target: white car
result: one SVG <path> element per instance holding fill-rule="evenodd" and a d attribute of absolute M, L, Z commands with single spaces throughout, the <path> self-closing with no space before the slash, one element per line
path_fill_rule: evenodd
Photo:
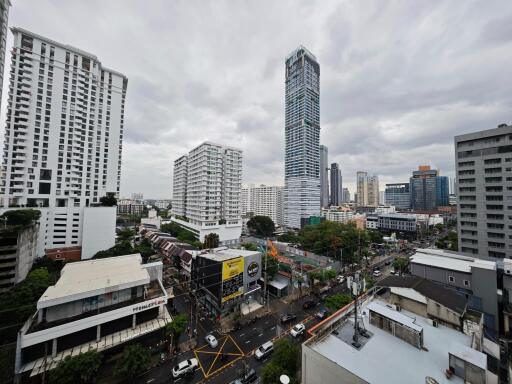
<path fill-rule="evenodd" d="M 216 348 L 218 345 L 218 340 L 212 334 L 208 334 L 205 338 L 206 342 L 210 345 L 211 348 Z"/>
<path fill-rule="evenodd" d="M 304 324 L 300 323 L 298 323 L 291 329 L 290 334 L 294 337 L 296 337 L 300 335 L 304 332 L 306 328 Z"/>
<path fill-rule="evenodd" d="M 381 274 L 380 270 L 377 270 L 373 271 L 373 276 L 376 277 L 380 277 L 381 275 Z"/>
<path fill-rule="evenodd" d="M 262 345 L 255 351 L 254 355 L 256 359 L 257 360 L 261 360 L 265 358 L 270 355 L 273 351 L 273 344 L 270 340 Z"/>
<path fill-rule="evenodd" d="M 174 379 L 181 377 L 181 376 L 194 371 L 197 367 L 198 369 L 198 360 L 195 358 L 191 358 L 193 359 L 188 359 L 181 362 L 172 369 L 172 375 Z"/>

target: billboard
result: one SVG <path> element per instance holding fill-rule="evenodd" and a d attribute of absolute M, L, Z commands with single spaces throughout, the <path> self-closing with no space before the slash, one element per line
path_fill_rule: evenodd
<path fill-rule="evenodd" d="M 231 300 L 243 294 L 244 257 L 239 257 L 222 262 L 222 292 L 221 303 Z"/>

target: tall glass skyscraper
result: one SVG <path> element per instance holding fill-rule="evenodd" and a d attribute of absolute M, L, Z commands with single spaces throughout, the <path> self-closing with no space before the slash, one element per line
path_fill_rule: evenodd
<path fill-rule="evenodd" d="M 320 203 L 322 208 L 325 208 L 329 206 L 329 182 L 328 153 L 328 149 L 325 145 L 320 145 L 320 177 L 321 195 L 321 199 Z"/>
<path fill-rule="evenodd" d="M 284 201 L 284 223 L 286 227 L 295 228 L 301 228 L 301 219 L 319 215 L 320 211 L 320 139 L 320 67 L 315 56 L 305 48 L 300 46 L 287 57 L 286 62 L 285 86 L 286 90 L 285 123 L 285 178 Z"/>

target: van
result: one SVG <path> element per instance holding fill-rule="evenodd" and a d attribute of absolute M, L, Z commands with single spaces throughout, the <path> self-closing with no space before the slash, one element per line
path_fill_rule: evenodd
<path fill-rule="evenodd" d="M 273 351 L 273 344 L 270 340 L 262 345 L 258 348 L 256 350 L 254 355 L 257 360 L 261 360 L 270 355 Z"/>

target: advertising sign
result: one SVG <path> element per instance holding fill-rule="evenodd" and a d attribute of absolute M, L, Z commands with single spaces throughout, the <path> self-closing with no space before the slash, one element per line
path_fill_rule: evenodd
<path fill-rule="evenodd" d="M 222 294 L 221 303 L 225 302 L 243 294 L 243 284 L 244 262 L 244 257 L 239 257 L 237 258 L 228 260 L 223 262 L 222 267 Z"/>

